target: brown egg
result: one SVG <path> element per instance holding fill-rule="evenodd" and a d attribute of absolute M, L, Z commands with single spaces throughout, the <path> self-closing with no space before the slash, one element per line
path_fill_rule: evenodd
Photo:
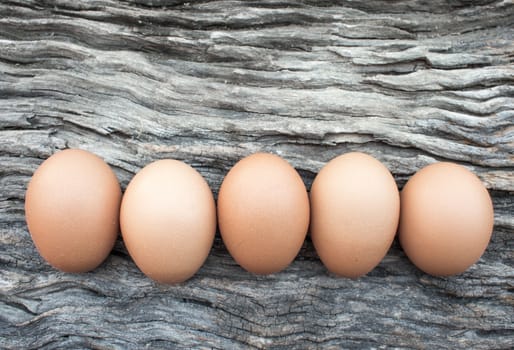
<path fill-rule="evenodd" d="M 427 273 L 437 276 L 447 276 L 462 273 L 478 260 L 486 249 L 492 233 L 494 218 L 492 202 L 488 192 L 479 179 L 471 172 L 459 165 L 446 162 L 442 162 L 429 165 L 417 172 L 407 183 L 401 193 L 401 214 L 399 230 L 399 237 L 401 245 L 410 260 L 420 269 Z"/>
<path fill-rule="evenodd" d="M 206 181 L 194 168 L 180 161 L 167 159 L 153 162 L 138 172 L 128 185 L 122 201 L 120 216 L 122 234 L 127 250 L 141 271 L 153 280 L 163 283 L 177 283 L 187 280 L 197 272 L 206 260 L 212 245 L 216 229 L 216 209 L 212 193 Z"/>
<path fill-rule="evenodd" d="M 218 217 L 221 236 L 228 250 L 238 264 L 248 271 L 258 274 L 268 274 L 280 271 L 288 266 L 298 253 L 304 241 L 309 223 L 309 202 L 305 186 L 300 176 L 288 162 L 276 155 L 264 153 L 257 153 L 240 160 L 227 174 L 220 188 L 218 199 Z"/>
<path fill-rule="evenodd" d="M 25 211 L 28 228 L 36 247 L 43 258 L 54 267 L 66 272 L 84 272 L 96 268 L 108 255 L 112 249 L 118 233 L 121 192 L 117 178 L 108 165 L 99 157 L 86 151 L 77 149 L 68 149 L 55 154 L 42 163 L 33 176 L 28 186 L 25 199 Z"/>
<path fill-rule="evenodd" d="M 310 194 L 311 206 L 311 225 L 310 230 L 312 241 L 320 258 L 329 271 L 341 276 L 356 278 L 369 272 L 381 261 L 387 252 L 394 238 L 398 224 L 400 208 L 399 193 L 393 177 L 387 168 L 376 159 L 368 155 L 354 152 L 342 155 L 332 160 L 325 166 L 321 170 L 313 182 Z"/>

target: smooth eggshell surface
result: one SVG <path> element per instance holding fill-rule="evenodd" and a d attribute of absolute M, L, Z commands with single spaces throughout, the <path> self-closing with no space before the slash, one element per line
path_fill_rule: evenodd
<path fill-rule="evenodd" d="M 310 194 L 311 204 L 311 225 L 310 230 L 312 241 L 320 258 L 329 271 L 341 276 L 355 278 L 368 273 L 381 261 L 387 252 L 395 236 L 398 224 L 400 209 L 399 192 L 393 177 L 387 168 L 376 159 L 366 154 L 354 152 L 345 154 L 335 158 L 325 165 L 316 177 L 312 185 Z"/>
<path fill-rule="evenodd" d="M 96 268 L 108 255 L 112 249 L 118 234 L 119 224 L 119 211 L 121 196 L 120 186 L 115 175 L 108 165 L 99 157 L 89 152 L 77 149 L 68 149 L 55 154 L 42 163 L 33 176 L 28 186 L 25 199 L 25 210 L 28 229 L 41 256 L 54 267 L 66 272 L 85 272 Z"/>
<path fill-rule="evenodd" d="M 462 273 L 479 259 L 485 250 L 491 237 L 494 219 L 493 206 L 488 192 L 476 175 L 460 165 L 446 162 L 441 162 L 427 166 L 416 173 L 407 183 L 401 193 L 401 216 L 399 230 L 399 239 L 403 249 L 411 261 L 420 269 L 427 273 L 437 276 L 446 276 Z"/>
<path fill-rule="evenodd" d="M 127 250 L 141 271 L 153 280 L 163 283 L 178 283 L 186 280 L 193 276 L 206 260 L 212 245 L 216 229 L 216 209 L 212 193 L 206 181 L 194 168 L 180 161 L 167 159 L 153 162 L 138 172 L 128 185 L 122 201 L 120 217 L 122 234 Z"/>
<path fill-rule="evenodd" d="M 257 153 L 240 160 L 227 174 L 220 189 L 218 199 L 218 217 L 221 236 L 228 250 L 238 264 L 248 271 L 258 274 L 268 274 L 280 271 L 288 266 L 294 259 L 298 253 L 304 241 L 309 223 L 309 200 L 303 181 L 295 169 L 286 161 L 278 156 L 265 153 Z"/>

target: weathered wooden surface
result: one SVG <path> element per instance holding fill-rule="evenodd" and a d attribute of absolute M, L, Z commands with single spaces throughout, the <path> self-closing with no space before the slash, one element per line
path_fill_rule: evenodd
<path fill-rule="evenodd" d="M 402 348 L 514 348 L 514 67 L 514 6 L 512 1 L 254 1 L 214 1 L 132 0 L 128 1 L 14 0 L 0 3 L 0 348 L 166 348 L 170 347 L 241 348 L 395 347 Z M 300 172 L 308 187 L 319 168 L 335 155 L 355 149 L 375 155 L 392 170 L 400 187 L 418 168 L 437 160 L 455 160 L 476 172 L 490 190 L 494 200 L 496 225 L 492 241 L 481 261 L 459 277 L 431 278 L 412 266 L 396 243 L 384 260 L 371 274 L 358 280 L 338 279 L 326 273 L 308 240 L 294 263 L 286 271 L 267 277 L 254 277 L 235 265 L 218 237 L 206 264 L 193 279 L 179 286 L 156 285 L 142 275 L 131 261 L 120 239 L 106 263 L 91 273 L 74 275 L 57 272 L 40 260 L 24 224 L 23 200 L 26 183 L 37 166 L 57 149 L 79 147 L 96 152 L 114 167 L 124 189 L 134 172 L 152 160 L 169 157 L 183 159 L 201 172 L 216 193 L 225 173 L 240 157 L 259 150 L 276 152 L 291 162 Z"/>

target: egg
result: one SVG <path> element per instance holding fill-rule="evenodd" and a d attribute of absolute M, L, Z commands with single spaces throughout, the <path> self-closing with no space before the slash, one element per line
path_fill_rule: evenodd
<path fill-rule="evenodd" d="M 94 269 L 104 261 L 112 249 L 118 234 L 121 193 L 119 182 L 110 167 L 99 157 L 86 151 L 77 149 L 68 149 L 57 153 L 45 160 L 35 172 L 28 185 L 25 198 L 25 211 L 27 226 L 36 247 L 42 257 L 52 266 L 66 272 L 85 272 Z"/>
<path fill-rule="evenodd" d="M 213 195 L 205 179 L 192 167 L 178 160 L 165 159 L 153 162 L 145 167 L 136 174 L 127 187 L 121 205 L 120 217 L 122 236 L 127 249 L 134 262 L 143 273 L 155 281 L 168 284 L 179 283 L 192 277 L 204 263 L 212 246 L 216 228 L 216 209 Z"/>
<path fill-rule="evenodd" d="M 223 241 L 229 252 L 238 264 L 248 271 L 257 274 L 270 274 L 283 270 L 294 260 L 304 242 L 309 222 L 309 202 L 307 192 L 303 181 L 297 172 L 287 161 L 276 155 L 265 153 L 256 153 L 245 158 L 236 163 L 226 176 L 219 191 L 218 200 L 218 218 L 220 231 Z"/>
<path fill-rule="evenodd" d="M 487 246 L 492 234 L 494 220 L 493 205 L 488 192 L 477 176 L 462 166 L 447 162 L 441 162 L 426 166 L 409 179 L 401 193 L 401 214 L 399 230 L 399 238 L 401 246 L 410 260 L 420 269 L 429 274 L 437 276 L 448 276 L 462 273 L 479 260 Z"/>
<path fill-rule="evenodd" d="M 395 236 L 399 220 L 400 206 L 399 192 L 393 177 L 387 168 L 376 159 L 363 153 L 353 152 L 334 158 L 323 167 L 314 180 L 310 191 L 311 209 L 311 221 L 310 232 L 313 244 L 321 260 L 328 270 L 337 275 L 353 278 L 361 276 L 371 271 L 385 256 Z"/>

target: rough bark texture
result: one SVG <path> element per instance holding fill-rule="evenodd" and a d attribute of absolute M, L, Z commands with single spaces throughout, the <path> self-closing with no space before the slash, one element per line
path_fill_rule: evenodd
<path fill-rule="evenodd" d="M 481 349 L 514 347 L 514 178 L 514 6 L 512 1 L 367 1 L 183 1 L 164 0 L 94 1 L 50 0 L 10 0 L 0 3 L 0 348 L 91 348 L 112 349 L 189 347 L 220 348 L 372 348 Z M 367 276 L 353 281 L 328 275 L 308 239 L 294 263 L 286 271 L 267 277 L 252 276 L 236 266 L 218 237 L 206 264 L 190 282 L 175 286 L 156 285 L 138 271 L 120 241 L 104 264 L 89 274 L 63 274 L 49 267 L 37 254 L 24 223 L 24 191 L 31 174 L 46 157 L 65 147 L 80 147 L 99 154 L 115 169 L 124 189 L 135 172 L 152 160 L 171 157 L 184 160 L 200 171 L 216 193 L 225 173 L 239 158 L 259 150 L 274 152 L 289 160 L 300 172 L 308 188 L 323 163 L 344 152 L 358 150 L 374 155 L 391 169 L 400 187 L 418 168 L 438 160 L 456 161 L 472 169 L 490 190 L 496 208 L 493 239 L 482 259 L 464 274 L 450 278 L 433 278 L 414 268 L 396 242 L 382 263 Z"/>

